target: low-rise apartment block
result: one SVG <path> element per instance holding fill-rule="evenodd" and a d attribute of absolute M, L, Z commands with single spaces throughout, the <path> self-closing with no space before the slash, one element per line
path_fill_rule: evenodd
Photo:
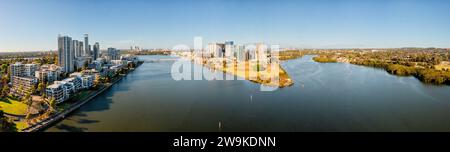
<path fill-rule="evenodd" d="M 30 93 L 31 88 L 33 87 L 35 88 L 38 82 L 37 78 L 35 77 L 25 77 L 13 76 L 13 79 L 11 80 L 12 84 L 11 93 L 17 96 L 23 96 L 27 93 Z"/>

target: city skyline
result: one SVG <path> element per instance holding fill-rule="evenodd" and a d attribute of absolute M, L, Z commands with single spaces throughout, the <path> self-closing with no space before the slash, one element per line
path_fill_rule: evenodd
<path fill-rule="evenodd" d="M 0 18 L 3 22 L 0 26 L 0 52 L 15 51 L 30 51 L 57 50 L 57 46 L 54 41 L 58 34 L 67 35 L 75 35 L 74 39 L 83 40 L 82 34 L 90 34 L 92 39 L 97 39 L 102 46 L 114 47 L 121 49 L 137 46 L 144 48 L 170 48 L 179 44 L 193 45 L 193 37 L 202 36 L 205 43 L 232 40 L 242 43 L 264 42 L 272 44 L 280 44 L 282 48 L 294 47 L 299 48 L 385 48 L 408 47 L 431 47 L 450 48 L 450 35 L 446 34 L 450 32 L 450 10 L 446 9 L 450 6 L 450 2 L 442 0 L 420 1 L 395 0 L 389 1 L 357 1 L 353 0 L 331 1 L 285 1 L 281 3 L 273 1 L 225 1 L 221 0 L 211 1 L 154 1 L 150 2 L 137 0 L 131 1 L 99 1 L 91 2 L 80 0 L 69 0 L 62 3 L 58 1 L 46 0 L 37 2 L 25 0 L 14 1 L 10 0 L 0 2 Z"/>

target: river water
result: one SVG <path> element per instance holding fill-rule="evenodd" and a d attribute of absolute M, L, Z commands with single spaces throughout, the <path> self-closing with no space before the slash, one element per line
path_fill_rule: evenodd
<path fill-rule="evenodd" d="M 450 87 L 429 85 L 422 83 L 414 77 L 402 77 L 391 75 L 383 70 L 373 68 L 342 63 L 317 63 L 312 60 L 312 56 L 306 56 L 298 59 L 286 61 L 281 64 L 294 81 L 295 85 L 270 92 L 261 92 L 259 84 L 243 80 L 223 80 L 209 81 L 205 80 L 177 81 L 173 80 L 171 74 L 171 67 L 174 61 L 166 61 L 145 63 L 111 88 L 82 107 L 69 117 L 45 131 L 124 131 L 128 132 L 139 131 L 162 132 L 173 131 L 450 131 Z M 139 56 L 144 60 L 172 58 L 168 56 Z"/>

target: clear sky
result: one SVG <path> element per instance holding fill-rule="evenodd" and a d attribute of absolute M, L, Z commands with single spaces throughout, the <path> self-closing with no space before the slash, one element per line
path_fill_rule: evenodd
<path fill-rule="evenodd" d="M 233 40 L 238 43 L 265 42 L 271 44 L 279 44 L 283 47 L 318 48 L 379 47 L 450 47 L 450 1 L 446 0 L 312 0 L 308 1 L 290 0 L 152 0 L 38 0 L 0 0 L 0 51 L 24 51 L 57 49 L 57 34 L 69 35 L 76 39 L 81 40 L 84 33 L 89 33 L 91 44 L 97 40 L 103 49 L 107 47 L 128 48 L 132 45 L 138 45 L 145 48 L 171 48 L 178 44 L 193 45 L 193 36 L 202 36 L 205 44 L 209 42 L 221 42 L 227 40 Z"/>

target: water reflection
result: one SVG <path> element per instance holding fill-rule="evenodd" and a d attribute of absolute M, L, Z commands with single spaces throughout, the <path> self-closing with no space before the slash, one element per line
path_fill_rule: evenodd
<path fill-rule="evenodd" d="M 87 128 L 82 127 L 78 127 L 72 126 L 65 124 L 59 124 L 54 127 L 60 130 L 60 131 L 75 132 L 83 132 L 87 130 Z"/>

